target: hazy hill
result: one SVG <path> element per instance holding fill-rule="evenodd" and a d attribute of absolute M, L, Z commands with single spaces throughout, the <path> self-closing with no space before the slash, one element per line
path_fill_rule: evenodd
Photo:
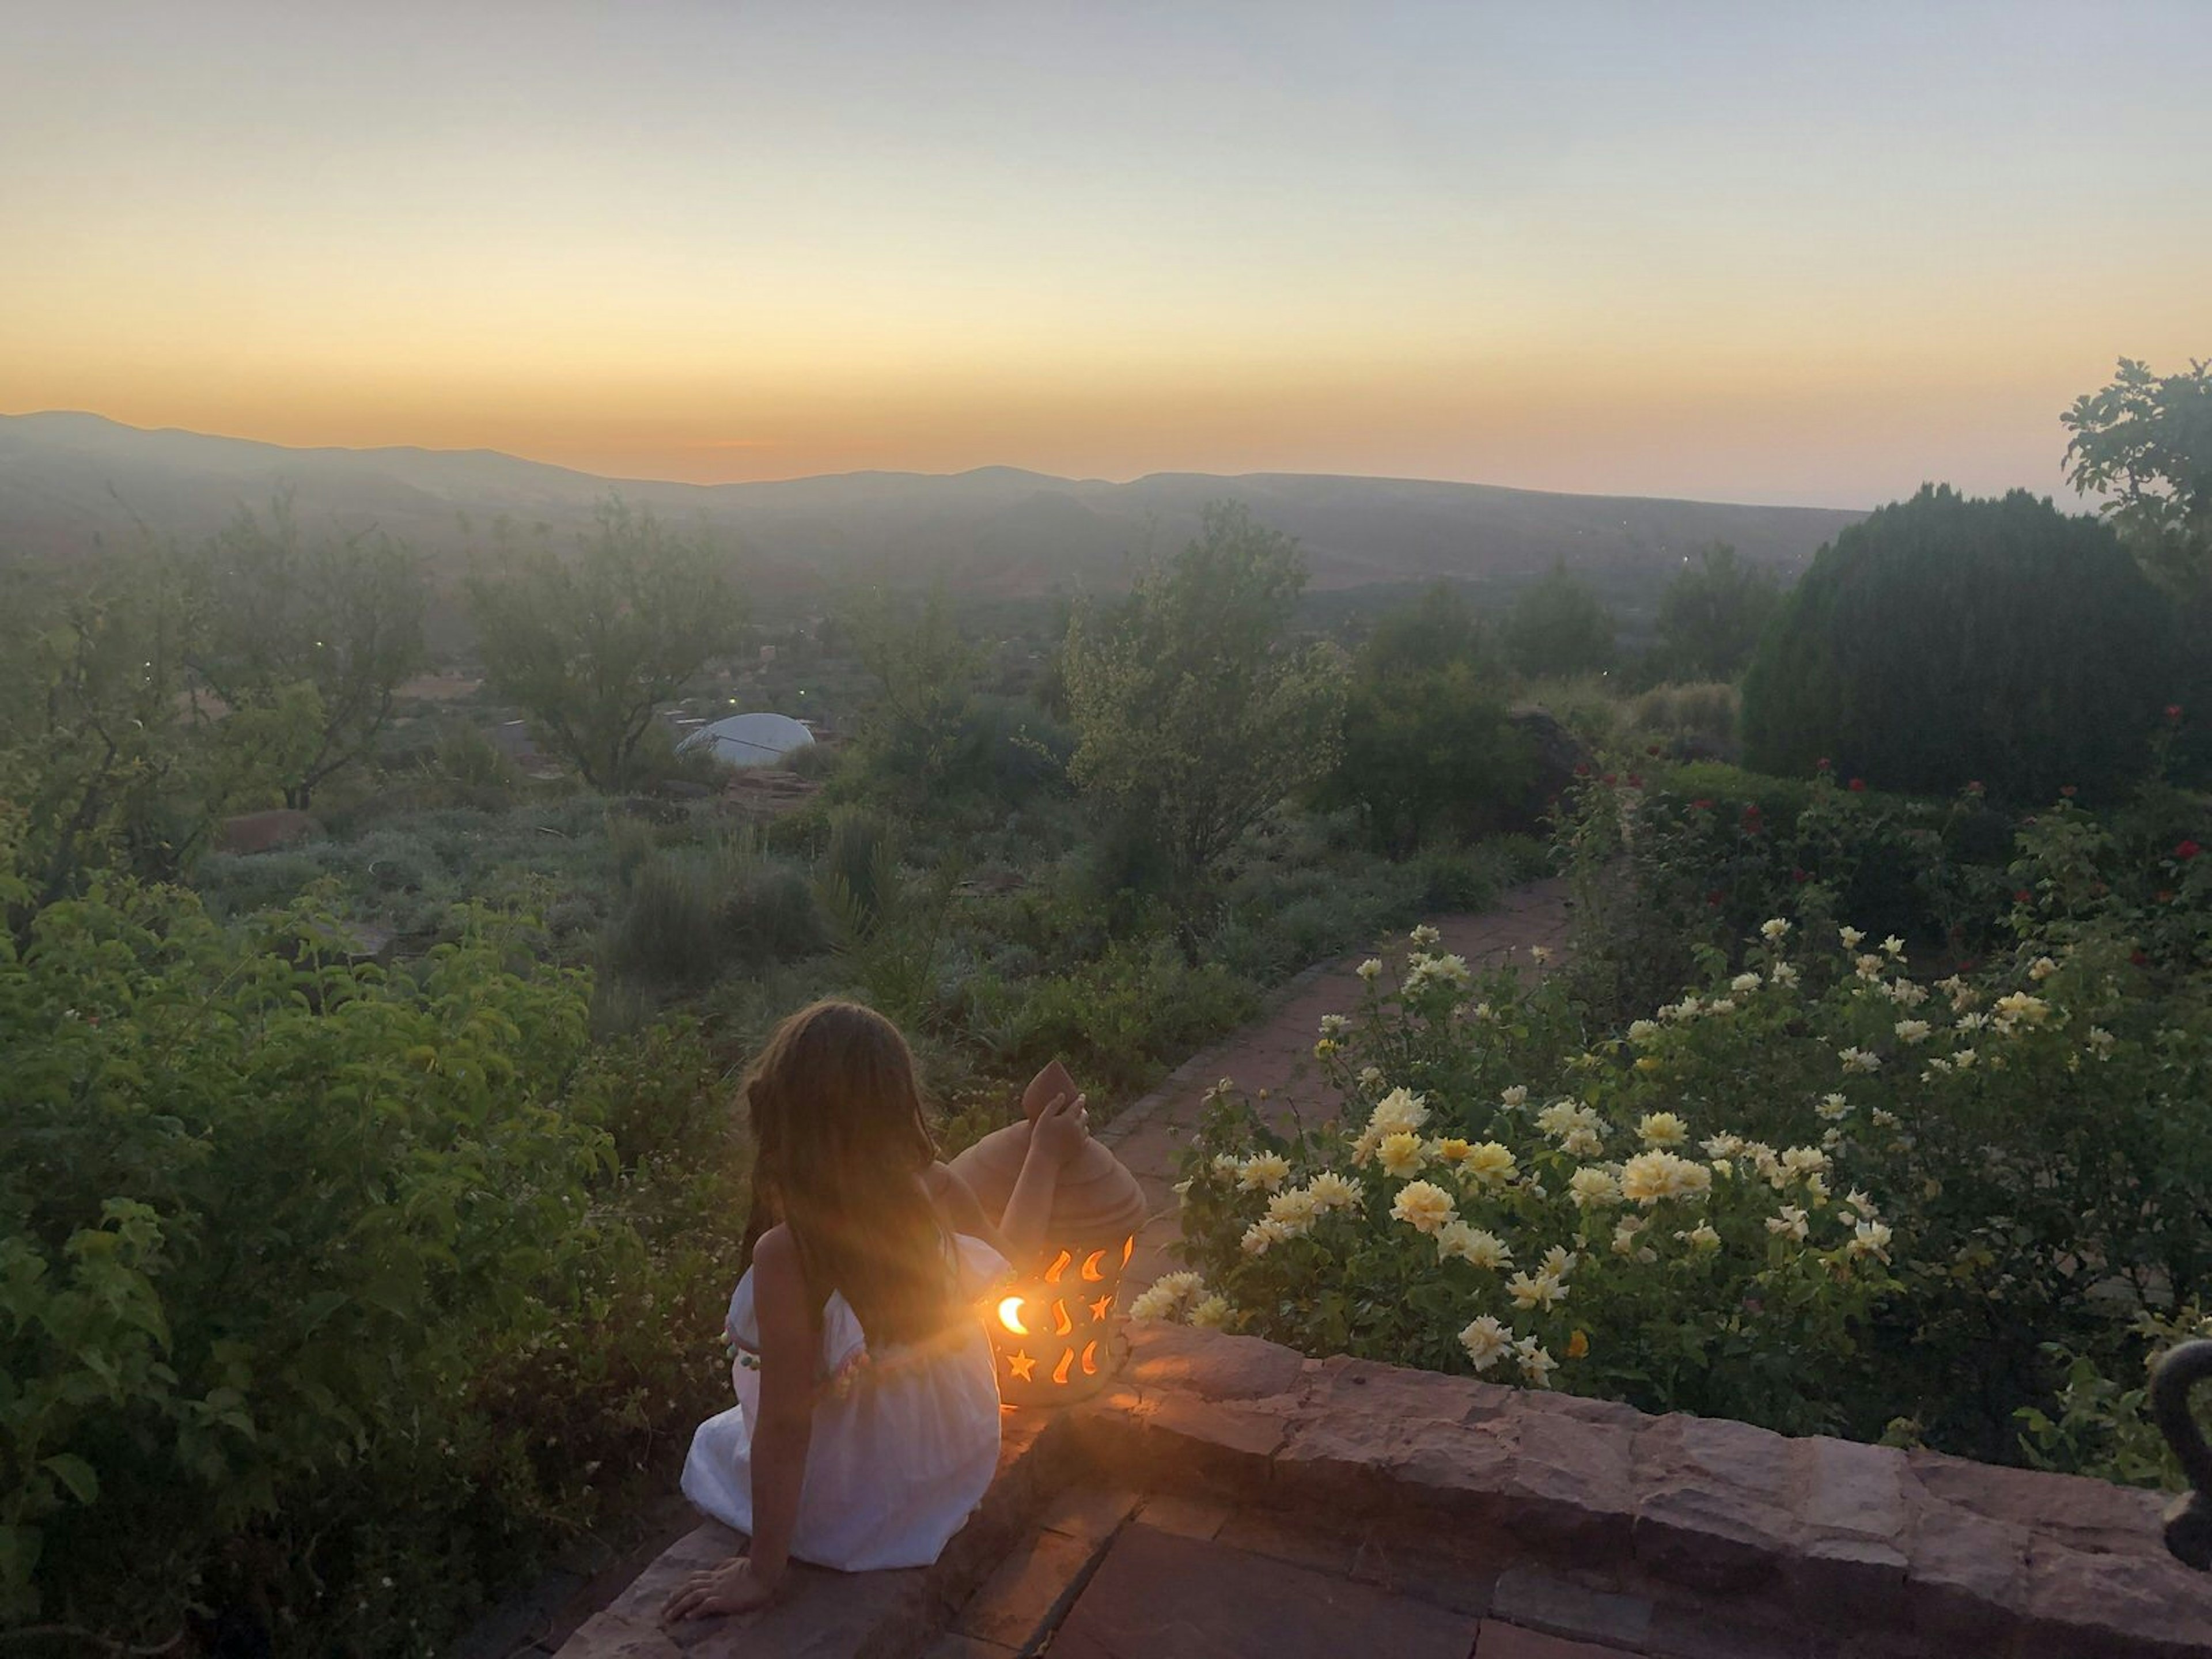
<path fill-rule="evenodd" d="M 151 532 L 191 538 L 288 488 L 305 524 L 388 532 L 444 560 L 483 540 L 496 519 L 565 536 L 586 522 L 593 504 L 611 489 L 674 519 L 695 520 L 730 538 L 760 582 L 793 588 L 866 578 L 904 582 L 942 577 L 956 590 L 1015 596 L 1119 583 L 1129 554 L 1152 545 L 1170 550 L 1191 537 L 1205 502 L 1231 496 L 1305 544 L 1318 587 L 1521 575 L 1559 557 L 1592 573 L 1653 572 L 1710 540 L 1726 540 L 1758 562 L 1798 568 L 1859 512 L 1554 494 L 1463 483 L 1300 474 L 1156 474 L 1126 483 L 1070 480 L 1000 466 L 951 476 L 877 472 L 715 486 L 605 478 L 486 451 L 301 449 L 173 430 L 147 431 L 82 413 L 0 416 L 0 556 L 66 557 Z"/>

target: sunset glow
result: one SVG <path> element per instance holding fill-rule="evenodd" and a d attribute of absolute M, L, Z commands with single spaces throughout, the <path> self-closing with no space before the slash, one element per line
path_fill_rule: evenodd
<path fill-rule="evenodd" d="M 489 447 L 615 475 L 721 481 L 878 467 L 942 471 L 1000 463 L 1077 476 L 1268 470 L 1415 475 L 1559 489 L 1858 505 L 1908 492 L 1931 473 L 1972 489 L 2060 489 L 2058 411 L 2127 355 L 2172 364 L 2210 349 L 2212 103 L 2201 94 L 2212 10 L 2200 5 L 1528 6 L 848 6 L 221 3 L 19 7 L 0 21 L 0 121 L 14 164 L 0 173 L 0 412 L 62 408 L 287 443 Z"/>

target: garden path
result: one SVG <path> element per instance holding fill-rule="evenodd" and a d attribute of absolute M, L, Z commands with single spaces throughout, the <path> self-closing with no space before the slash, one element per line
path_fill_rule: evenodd
<path fill-rule="evenodd" d="M 1356 1008 L 1364 988 L 1355 970 L 1369 951 L 1307 969 L 1279 994 L 1267 1016 L 1195 1055 L 1096 1133 L 1135 1174 L 1148 1200 L 1149 1216 L 1123 1284 L 1133 1292 L 1176 1266 L 1168 1251 L 1178 1237 L 1177 1159 L 1201 1113 L 1203 1091 L 1224 1077 L 1262 1101 L 1262 1110 L 1277 1124 L 1321 1121 L 1335 1108 L 1312 1053 L 1322 1015 Z M 1428 917 L 1442 938 L 1438 950 L 1462 956 L 1477 971 L 1511 963 L 1531 974 L 1551 971 L 1564 960 L 1568 927 L 1567 884 L 1555 877 L 1510 888 L 1489 911 Z M 1533 946 L 1549 952 L 1548 964 L 1540 964 L 1529 954 Z"/>

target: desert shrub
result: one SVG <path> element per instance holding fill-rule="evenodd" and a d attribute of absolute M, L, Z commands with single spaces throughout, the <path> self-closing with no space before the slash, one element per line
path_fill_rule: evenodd
<path fill-rule="evenodd" d="M 898 888 L 898 858 L 896 843 L 890 821 L 882 813 L 856 806 L 839 809 L 830 820 L 819 868 L 819 877 L 833 909 L 848 917 L 857 931 L 872 931 L 896 905 Z"/>
<path fill-rule="evenodd" d="M 1007 1075 L 1024 1074 L 1057 1055 L 1098 1093 L 1094 1103 L 1101 1111 L 1141 1091 L 1164 1070 L 1163 1057 L 1181 1057 L 1250 1016 L 1258 1000 L 1252 987 L 1217 963 L 1191 964 L 1171 938 L 1118 941 L 1097 959 L 1067 973 L 1012 982 L 985 973 L 966 984 L 961 995 L 964 1025 L 991 1045 L 994 1062 Z"/>
<path fill-rule="evenodd" d="M 1803 775 L 1822 759 L 1887 789 L 1944 795 L 1977 781 L 2000 799 L 2049 799 L 2063 784 L 2100 799 L 2121 794 L 2144 769 L 2147 739 L 2179 687 L 2172 612 L 2105 525 L 2068 516 L 2018 490 L 2001 500 L 1970 500 L 1932 486 L 1843 532 L 1790 595 L 1745 678 L 1743 731 L 1748 763 L 1760 770 Z"/>
<path fill-rule="evenodd" d="M 725 970 L 794 959 L 827 948 L 829 930 L 811 884 L 797 867 L 763 854 L 751 841 L 739 838 L 658 851 L 647 857 L 630 878 L 626 902 L 610 926 L 605 943 L 608 964 L 621 977 L 664 986 L 702 985 Z"/>
<path fill-rule="evenodd" d="M 318 955 L 330 919 L 300 908 L 249 929 L 221 928 L 188 894 L 106 884 L 41 914 L 25 950 L 0 937 L 0 1018 L 10 1056 L 0 1082 L 0 1621 L 77 1628 L 79 1645 L 169 1644 L 201 1619 L 225 1616 L 284 1652 L 430 1653 L 457 1617 L 542 1549 L 623 1501 L 683 1424 L 721 1394 L 706 1354 L 668 1340 L 670 1329 L 710 1330 L 734 1266 L 720 1229 L 742 1225 L 743 1185 L 714 1171 L 713 1144 L 687 1161 L 653 1154 L 618 1117 L 623 1100 L 680 1095 L 702 1069 L 676 1049 L 611 1067 L 586 1059 L 583 976 L 541 966 L 528 929 L 481 913 L 410 974 L 333 964 Z M 610 1126 L 639 1149 L 625 1164 Z"/>
<path fill-rule="evenodd" d="M 436 775 L 458 783 L 511 797 L 521 788 L 524 781 L 519 765 L 488 738 L 482 727 L 473 722 L 453 721 L 440 731 L 429 763 Z"/>
<path fill-rule="evenodd" d="M 1735 741 L 1738 716 L 1738 696 L 1735 687 L 1727 682 L 1707 682 L 1682 684 L 1662 684 L 1640 694 L 1629 706 L 1627 721 L 1635 733 L 1679 738 L 1696 738 L 1724 750 Z"/>

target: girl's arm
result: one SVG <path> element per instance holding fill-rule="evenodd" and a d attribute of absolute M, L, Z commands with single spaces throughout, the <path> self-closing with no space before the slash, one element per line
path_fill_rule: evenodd
<path fill-rule="evenodd" d="M 1060 1167 L 1087 1135 L 1087 1116 L 1082 1096 L 1057 1098 L 1040 1115 L 1004 1215 L 994 1225 L 972 1189 L 950 1166 L 936 1163 L 927 1172 L 932 1197 L 950 1229 L 988 1243 L 1012 1265 L 1020 1267 L 1042 1249 L 1049 1224 L 1054 1195 Z"/>
<path fill-rule="evenodd" d="M 1012 1249 L 1002 1251 L 1010 1261 L 1020 1264 L 1042 1251 L 1049 1227 L 1054 1191 L 1061 1167 L 1088 1136 L 1085 1097 L 1070 1093 L 1055 1097 L 1036 1117 L 1024 1160 L 999 1224 Z"/>
<path fill-rule="evenodd" d="M 788 1564 L 811 1443 L 815 1388 L 815 1362 L 821 1339 L 807 1300 L 796 1249 L 787 1231 L 778 1226 L 762 1237 L 754 1257 L 756 1304 L 761 1334 L 759 1408 L 751 1441 L 753 1532 L 749 1555 L 692 1577 L 667 1602 L 663 1615 L 670 1619 L 746 1612 L 765 1606 L 781 1588 Z"/>

